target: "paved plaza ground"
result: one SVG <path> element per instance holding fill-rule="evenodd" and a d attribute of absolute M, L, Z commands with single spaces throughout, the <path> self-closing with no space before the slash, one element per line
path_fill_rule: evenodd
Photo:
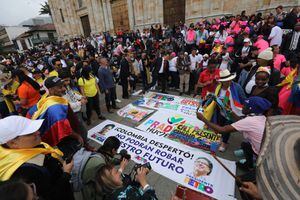
<path fill-rule="evenodd" d="M 177 183 L 156 173 L 156 172 L 151 171 L 148 176 L 149 183 L 155 190 L 159 200 L 169 200 L 172 193 L 175 193 Z M 111 114 L 106 111 L 104 96 L 103 93 L 100 98 L 101 110 L 103 115 L 108 119 L 122 124 L 131 127 L 136 127 L 144 121 L 139 122 L 135 122 L 131 120 L 118 116 L 116 110 Z M 240 147 L 239 146 L 242 140 L 242 135 L 238 133 L 234 133 L 229 140 L 230 144 L 226 152 L 222 153 L 218 152 L 217 156 L 233 161 L 237 161 L 237 159 L 232 152 Z M 121 99 L 122 89 L 120 86 L 117 86 L 117 93 L 118 97 L 122 102 L 116 105 L 121 108 L 141 97 L 142 96 L 132 96 L 128 99 Z M 97 118 L 95 113 L 93 117 L 92 124 L 87 128 L 90 129 L 102 122 L 102 121 Z M 134 163 L 131 161 L 127 168 L 129 172 L 130 171 Z M 237 199 L 241 199 L 238 191 L 236 187 L 236 195 L 235 193 Z M 178 95 L 178 92 L 174 91 L 167 92 L 173 95 Z M 90 140 L 91 146 L 97 146 L 97 143 Z M 237 175 L 244 173 L 238 170 Z M 225 183 L 226 185 L 226 180 L 219 180 Z"/>

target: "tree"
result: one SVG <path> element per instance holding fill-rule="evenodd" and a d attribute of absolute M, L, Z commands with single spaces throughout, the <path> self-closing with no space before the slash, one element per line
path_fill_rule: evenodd
<path fill-rule="evenodd" d="M 41 4 L 41 8 L 39 12 L 41 14 L 39 15 L 49 14 L 52 18 L 52 15 L 48 2 L 43 3 L 45 4 Z"/>

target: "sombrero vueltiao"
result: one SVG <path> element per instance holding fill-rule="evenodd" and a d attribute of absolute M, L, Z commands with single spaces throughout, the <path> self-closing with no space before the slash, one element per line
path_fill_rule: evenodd
<path fill-rule="evenodd" d="M 265 200 L 300 200 L 300 116 L 289 115 L 285 116 L 277 116 L 269 117 L 266 123 L 266 131 L 261 149 L 261 151 L 257 161 L 257 182 L 260 193 Z"/>

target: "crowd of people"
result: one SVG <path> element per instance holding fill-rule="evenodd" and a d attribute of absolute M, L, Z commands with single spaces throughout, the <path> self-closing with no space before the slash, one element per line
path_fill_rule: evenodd
<path fill-rule="evenodd" d="M 238 161 L 237 166 L 249 172 L 254 171 L 256 159 L 260 152 L 267 117 L 277 115 L 300 115 L 300 8 L 293 8 L 289 13 L 285 12 L 282 6 L 277 6 L 275 14 L 270 13 L 263 16 L 261 13 L 247 17 L 245 10 L 240 15 L 223 17 L 210 20 L 203 20 L 187 25 L 181 22 L 171 27 L 154 24 L 148 29 L 125 32 L 118 30 L 115 35 L 105 32 L 85 38 L 81 37 L 42 45 L 23 52 L 1 56 L 0 75 L 0 181 L 5 181 L 0 187 L 1 198 L 12 196 L 18 199 L 85 199 L 157 199 L 154 189 L 147 183 L 146 176 L 150 169 L 142 167 L 136 169 L 135 186 L 123 172 L 128 162 L 125 158 L 118 159 L 119 170 L 115 169 L 114 159 L 121 142 L 113 137 L 107 139 L 102 147 L 96 150 L 87 143 L 87 125 L 91 125 L 94 110 L 100 120 L 105 120 L 104 113 L 113 113 L 121 99 L 128 99 L 139 88 L 143 94 L 152 89 L 164 93 L 172 92 L 201 99 L 203 111 L 195 113 L 198 119 L 203 121 L 208 128 L 222 134 L 222 143 L 219 148 L 220 153 L 226 151 L 229 144 L 231 132 L 241 132 L 245 140 L 241 145 L 241 149 L 234 152 L 238 156 L 244 155 L 245 159 Z M 255 187 L 247 182 L 242 190 L 258 199 L 259 195 Z M 100 95 L 105 95 L 106 111 L 101 110 Z M 119 84 L 122 88 L 122 94 L 117 94 L 116 88 Z M 254 189 L 258 194 L 253 194 Z"/>

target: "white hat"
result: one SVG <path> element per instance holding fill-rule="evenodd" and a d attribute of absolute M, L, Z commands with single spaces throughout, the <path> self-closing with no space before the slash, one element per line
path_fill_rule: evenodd
<path fill-rule="evenodd" d="M 245 38 L 243 41 L 245 44 L 246 42 L 249 43 L 250 41 L 250 39 L 249 38 Z"/>
<path fill-rule="evenodd" d="M 268 48 L 266 49 L 260 53 L 259 52 L 258 58 L 260 59 L 267 60 L 268 61 L 273 59 L 273 55 L 272 48 Z"/>
<path fill-rule="evenodd" d="M 0 144 L 4 144 L 13 139 L 19 136 L 22 136 L 34 133 L 35 132 L 40 128 L 44 120 L 31 120 L 27 118 L 21 116 L 13 115 L 15 116 L 10 116 L 0 120 Z"/>
<path fill-rule="evenodd" d="M 220 72 L 220 77 L 218 81 L 222 82 L 227 81 L 233 80 L 236 76 L 236 75 L 234 72 L 233 74 L 228 71 L 230 70 L 226 69 L 221 71 Z"/>

